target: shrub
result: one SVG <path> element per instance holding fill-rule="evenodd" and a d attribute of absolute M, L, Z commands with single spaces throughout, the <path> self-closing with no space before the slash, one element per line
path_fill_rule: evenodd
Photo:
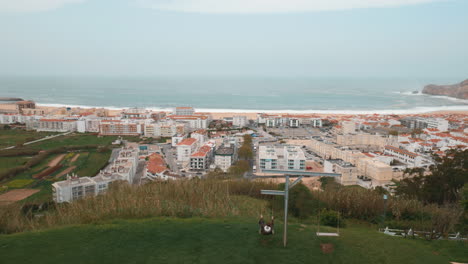
<path fill-rule="evenodd" d="M 288 208 L 290 213 L 295 217 L 299 218 L 304 219 L 312 215 L 317 213 L 319 209 L 322 205 L 322 203 L 314 197 L 309 189 L 302 183 L 298 183 L 298 184 L 289 190 L 289 201 Z M 274 199 L 272 207 L 284 210 L 284 196 L 278 196 Z M 284 184 L 279 184 L 279 190 L 284 190 Z"/>
<path fill-rule="evenodd" d="M 323 225 L 334 227 L 345 227 L 345 222 L 340 218 L 340 214 L 337 212 L 332 210 L 324 209 L 320 212 L 319 216 L 320 224 Z"/>

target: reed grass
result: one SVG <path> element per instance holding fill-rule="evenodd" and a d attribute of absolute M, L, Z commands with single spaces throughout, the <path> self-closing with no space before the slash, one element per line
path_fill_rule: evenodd
<path fill-rule="evenodd" d="M 158 216 L 175 217 L 226 217 L 237 216 L 256 217 L 268 205 L 267 201 L 258 200 L 253 197 L 260 197 L 260 189 L 275 189 L 277 184 L 266 182 L 261 182 L 242 180 L 195 180 L 165 181 L 155 182 L 139 186 L 134 186 L 123 183 L 115 183 L 106 194 L 83 199 L 67 204 L 58 204 L 55 209 L 44 212 L 41 216 L 30 214 L 21 209 L 21 205 L 15 204 L 0 208 L 0 232 L 11 233 L 65 225 L 95 223 L 106 220 L 115 219 L 128 219 L 154 217 Z"/>

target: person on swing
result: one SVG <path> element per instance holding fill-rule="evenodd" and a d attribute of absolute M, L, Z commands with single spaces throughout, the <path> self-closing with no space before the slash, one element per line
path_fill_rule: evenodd
<path fill-rule="evenodd" d="M 269 235 L 274 234 L 274 218 L 272 215 L 271 220 L 271 222 L 269 223 L 265 223 L 264 219 L 262 214 L 260 215 L 259 226 L 260 228 L 259 233 L 265 235 Z"/>

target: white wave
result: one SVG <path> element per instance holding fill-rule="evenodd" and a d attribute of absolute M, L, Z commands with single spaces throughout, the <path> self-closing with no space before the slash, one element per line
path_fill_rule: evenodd
<path fill-rule="evenodd" d="M 402 92 L 391 92 L 393 93 L 405 95 L 410 96 L 423 96 L 435 98 L 443 99 L 455 102 L 460 103 L 468 104 L 468 100 L 464 99 L 457 98 L 446 96 L 439 95 L 435 95 L 425 94 L 421 92 L 423 91 L 417 91 L 419 92 L 415 93 L 411 91 L 406 91 Z"/>
<path fill-rule="evenodd" d="M 424 94 L 420 91 L 406 91 L 404 92 L 398 92 L 398 94 L 408 95 L 411 96 L 415 96 L 422 95 Z"/>
<path fill-rule="evenodd" d="M 459 103 L 461 103 L 468 104 L 468 100 L 467 99 L 463 99 L 446 96 L 438 95 L 430 95 L 424 94 L 425 96 L 429 96 L 431 97 L 443 99 L 453 101 Z"/>
<path fill-rule="evenodd" d="M 442 111 L 468 111 L 468 105 L 457 105 L 455 106 L 417 107 L 406 109 L 382 109 L 370 110 L 366 109 L 348 110 L 343 109 L 339 110 L 333 109 L 321 109 L 299 110 L 285 109 L 281 110 L 261 109 L 227 109 L 205 108 L 194 108 L 198 112 L 228 113 L 272 113 L 311 114 L 315 113 L 320 114 L 352 114 L 350 115 L 366 114 L 418 114 Z M 38 106 L 60 107 L 85 108 L 83 109 L 98 108 L 105 108 L 111 110 L 119 110 L 132 108 L 136 108 L 134 107 L 99 106 L 70 105 L 64 104 L 47 104 L 37 103 Z M 155 111 L 172 111 L 174 108 L 150 107 L 137 107 Z"/>

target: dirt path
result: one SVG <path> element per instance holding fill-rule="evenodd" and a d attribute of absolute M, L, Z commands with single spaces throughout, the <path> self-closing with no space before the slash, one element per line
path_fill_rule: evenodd
<path fill-rule="evenodd" d="M 53 167 L 57 165 L 62 161 L 66 154 L 61 154 L 59 155 L 48 163 L 49 168 L 50 167 Z"/>
<path fill-rule="evenodd" d="M 67 174 L 74 170 L 76 167 L 77 166 L 72 166 L 68 168 L 56 175 L 55 178 L 59 178 L 62 177 L 62 176 Z"/>
<path fill-rule="evenodd" d="M 24 199 L 30 196 L 39 191 L 38 189 L 15 189 L 17 190 L 12 190 L 0 195 L 0 205 L 7 205 Z"/>
<path fill-rule="evenodd" d="M 75 162 L 77 160 L 80 155 L 79 153 L 75 155 L 71 160 L 71 162 Z"/>

